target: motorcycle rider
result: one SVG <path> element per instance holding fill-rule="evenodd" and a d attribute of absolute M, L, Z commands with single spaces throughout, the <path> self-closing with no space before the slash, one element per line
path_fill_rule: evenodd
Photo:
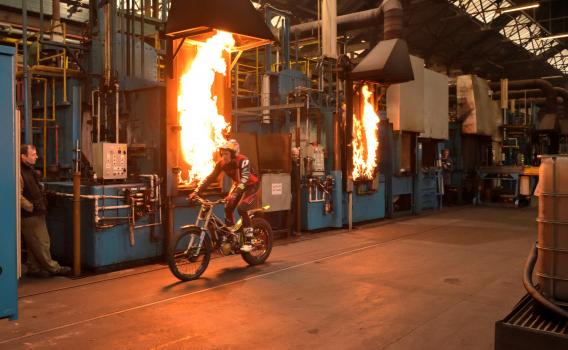
<path fill-rule="evenodd" d="M 233 184 L 226 198 L 225 211 L 225 222 L 227 226 L 234 226 L 234 209 L 236 208 L 243 221 L 245 241 L 240 250 L 244 252 L 250 252 L 252 249 L 251 239 L 253 238 L 253 230 L 248 212 L 255 204 L 259 187 L 259 179 L 255 173 L 249 160 L 246 156 L 239 153 L 239 145 L 236 140 L 230 139 L 222 144 L 219 148 L 219 152 L 222 159 L 216 163 L 214 170 L 199 184 L 194 193 L 189 196 L 190 201 L 195 195 L 199 195 L 203 191 L 223 172 L 233 180 Z"/>

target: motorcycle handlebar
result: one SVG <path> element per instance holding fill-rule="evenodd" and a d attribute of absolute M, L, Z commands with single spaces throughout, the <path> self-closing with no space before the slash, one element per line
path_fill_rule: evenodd
<path fill-rule="evenodd" d="M 194 193 L 192 197 L 188 198 L 191 202 L 191 200 L 199 202 L 202 205 L 214 206 L 215 205 L 222 204 L 226 203 L 226 200 L 224 198 L 216 200 L 217 201 L 210 201 Z"/>

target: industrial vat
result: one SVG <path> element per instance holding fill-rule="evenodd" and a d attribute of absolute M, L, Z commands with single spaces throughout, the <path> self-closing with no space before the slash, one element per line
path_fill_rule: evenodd
<path fill-rule="evenodd" d="M 537 191 L 539 195 L 538 226 L 538 259 L 536 271 L 537 280 L 544 295 L 552 300 L 568 302 L 568 170 L 568 155 L 549 155 L 541 157 L 541 163 L 539 173 L 539 187 Z"/>

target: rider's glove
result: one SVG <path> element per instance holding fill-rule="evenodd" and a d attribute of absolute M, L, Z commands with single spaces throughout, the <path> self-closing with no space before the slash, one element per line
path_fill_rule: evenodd
<path fill-rule="evenodd" d="M 195 200 L 198 195 L 198 193 L 197 192 L 193 192 L 189 194 L 187 198 L 188 200 L 188 201 L 192 202 L 195 201 Z"/>
<path fill-rule="evenodd" d="M 237 196 L 233 193 L 231 193 L 225 197 L 225 202 L 228 204 L 232 203 L 236 200 Z"/>

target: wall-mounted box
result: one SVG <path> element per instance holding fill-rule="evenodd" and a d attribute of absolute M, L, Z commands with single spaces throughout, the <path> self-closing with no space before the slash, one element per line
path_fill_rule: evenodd
<path fill-rule="evenodd" d="M 93 169 L 99 179 L 127 179 L 127 144 L 99 142 L 92 145 L 93 153 Z"/>

